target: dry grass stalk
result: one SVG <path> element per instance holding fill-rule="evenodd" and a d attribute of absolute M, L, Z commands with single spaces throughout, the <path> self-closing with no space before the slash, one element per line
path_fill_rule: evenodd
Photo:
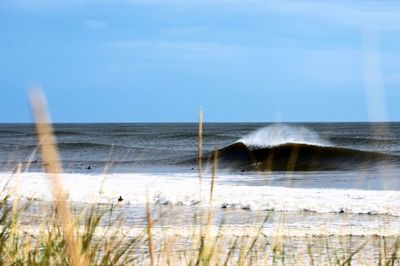
<path fill-rule="evenodd" d="M 22 163 L 19 162 L 17 166 L 17 172 L 16 174 L 17 182 L 14 193 L 14 198 L 12 204 L 12 210 L 10 226 L 10 238 L 8 248 L 10 251 L 14 248 L 11 246 L 15 245 L 15 239 L 17 239 L 18 230 L 19 230 L 17 217 L 18 219 L 18 201 L 19 197 L 20 181 L 20 177 L 22 169 Z"/>
<path fill-rule="evenodd" d="M 25 170 L 23 171 L 28 172 L 29 170 L 31 165 L 34 160 L 34 158 L 36 155 L 37 151 L 37 147 L 35 147 L 29 157 L 27 162 L 25 166 Z"/>
<path fill-rule="evenodd" d="M 146 206 L 146 218 L 147 226 L 148 244 L 149 257 L 150 261 L 150 266 L 154 266 L 154 252 L 152 234 L 152 225 L 150 209 L 150 204 L 148 200 L 147 199 Z"/>
<path fill-rule="evenodd" d="M 211 244 L 210 237 L 210 232 L 212 224 L 213 214 L 211 207 L 213 199 L 214 189 L 214 185 L 216 176 L 218 160 L 218 148 L 219 147 L 215 146 L 213 161 L 212 169 L 212 173 L 210 185 L 210 193 L 208 209 L 207 220 L 207 224 L 206 239 L 209 245 Z M 215 254 L 216 252 L 216 247 L 218 239 L 218 235 L 213 244 L 209 247 L 208 253 L 209 259 L 212 264 L 216 264 L 215 263 L 214 259 L 217 254 Z"/>
<path fill-rule="evenodd" d="M 208 209 L 207 216 L 207 238 L 210 232 L 212 216 L 211 204 L 212 204 L 214 188 L 214 184 L 216 175 L 218 159 L 218 150 L 217 145 L 215 148 L 213 162 L 212 169 L 212 173 L 210 185 L 210 193 Z"/>
<path fill-rule="evenodd" d="M 216 175 L 218 159 L 218 147 L 216 146 L 215 148 L 213 161 L 212 176 L 210 186 L 210 202 L 212 201 L 214 188 L 214 184 Z"/>
<path fill-rule="evenodd" d="M 202 123 L 203 117 L 203 113 L 201 109 L 199 110 L 198 119 L 199 119 L 198 124 L 198 172 L 200 180 L 201 180 L 202 174 L 202 139 L 203 127 Z"/>
<path fill-rule="evenodd" d="M 12 213 L 11 228 L 14 229 L 15 229 L 14 224 L 15 226 L 16 221 L 18 205 L 19 194 L 20 184 L 20 177 L 22 169 L 22 163 L 19 162 L 17 166 L 17 175 L 16 173 L 17 182 L 14 193 L 14 199 L 12 205 Z"/>
<path fill-rule="evenodd" d="M 55 206 L 58 212 L 58 222 L 62 228 L 71 265 L 89 265 L 85 257 L 81 253 L 81 242 L 78 236 L 68 202 L 66 192 L 65 192 L 59 175 L 62 173 L 62 168 L 58 154 L 55 137 L 53 131 L 48 115 L 44 97 L 40 91 L 32 91 L 30 95 L 30 101 L 36 125 L 36 131 L 44 165 L 44 169 L 50 178 L 53 196 L 56 205 Z"/>

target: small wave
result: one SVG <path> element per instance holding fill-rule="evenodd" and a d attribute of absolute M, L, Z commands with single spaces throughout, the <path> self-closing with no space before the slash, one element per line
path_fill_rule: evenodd
<path fill-rule="evenodd" d="M 111 144 L 101 143 L 81 142 L 59 142 L 61 143 L 57 143 L 57 147 L 62 151 L 62 150 L 75 149 L 102 149 L 113 150 L 117 149 L 128 150 L 137 150 L 141 151 L 144 150 L 148 150 L 145 148 L 132 146 L 128 146 Z"/>
<path fill-rule="evenodd" d="M 59 142 L 61 143 L 57 143 L 57 145 L 60 150 L 74 148 L 72 149 L 79 148 L 105 148 L 109 149 L 113 148 L 117 148 L 118 146 L 107 144 L 98 143 L 80 142 Z"/>
<path fill-rule="evenodd" d="M 54 130 L 54 134 L 57 136 L 69 136 L 82 135 L 86 133 L 82 132 L 70 131 L 62 130 Z"/>
<path fill-rule="evenodd" d="M 97 143 L 81 142 L 59 142 L 58 141 L 57 146 L 60 150 L 77 149 L 84 149 L 88 148 L 92 149 L 97 148 L 106 148 L 108 149 L 121 147 L 119 148 L 126 148 L 128 147 L 118 146 L 114 145 Z M 21 145 L 17 148 L 22 149 L 33 149 L 37 147 L 39 145 L 35 144 L 23 144 L 25 145 Z M 10 147 L 15 148 L 14 146 L 10 144 Z"/>
<path fill-rule="evenodd" d="M 5 135 L 24 135 L 25 133 L 26 132 L 22 132 L 13 130 L 0 130 L 0 134 Z"/>

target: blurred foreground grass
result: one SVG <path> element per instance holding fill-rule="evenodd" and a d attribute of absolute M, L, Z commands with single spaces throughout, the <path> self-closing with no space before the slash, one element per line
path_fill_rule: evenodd
<path fill-rule="evenodd" d="M 131 227 L 123 217 L 116 217 L 118 205 L 93 204 L 79 210 L 71 209 L 74 230 L 69 237 L 78 240 L 76 253 L 81 264 L 96 265 L 352 265 L 399 265 L 398 253 L 400 238 L 374 235 L 368 236 L 337 235 L 321 234 L 289 235 L 276 228 L 275 233 L 266 236 L 261 228 L 265 225 L 262 223 L 244 230 L 234 226 L 225 226 L 222 221 L 219 225 L 212 226 L 208 221 L 210 213 L 206 210 L 199 209 L 191 225 L 176 226 L 163 224 L 161 217 L 168 215 L 164 210 L 159 212 L 155 205 L 153 210 L 148 209 L 142 216 L 147 216 L 147 222 L 141 226 Z M 66 239 L 64 225 L 59 219 L 56 205 L 48 206 L 41 219 L 35 221 L 28 219 L 34 210 L 33 205 L 38 203 L 26 201 L 18 203 L 6 196 L 0 202 L 0 265 L 71 265 L 75 263 Z M 268 216 L 263 223 L 269 223 Z"/>

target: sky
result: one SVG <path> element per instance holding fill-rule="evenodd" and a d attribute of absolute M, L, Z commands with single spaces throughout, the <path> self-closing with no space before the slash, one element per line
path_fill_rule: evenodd
<path fill-rule="evenodd" d="M 67 1 L 35 0 L 0 0 L 0 123 L 32 122 L 27 92 L 32 88 L 42 88 L 46 96 L 52 120 L 58 122 L 196 122 L 199 108 L 203 109 L 205 122 L 273 122 L 360 121 L 400 121 L 400 1 L 369 1 L 263 0 L 71 0 Z"/>

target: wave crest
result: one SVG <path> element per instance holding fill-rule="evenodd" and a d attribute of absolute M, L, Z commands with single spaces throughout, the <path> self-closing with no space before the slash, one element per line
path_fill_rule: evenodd
<path fill-rule="evenodd" d="M 321 146 L 333 146 L 330 142 L 322 139 L 317 133 L 304 127 L 298 126 L 291 126 L 279 124 L 275 124 L 257 130 L 250 133 L 237 141 L 237 142 L 241 142 L 251 149 L 254 148 L 262 148 L 278 146 L 283 144 L 292 143 L 305 144 Z"/>

